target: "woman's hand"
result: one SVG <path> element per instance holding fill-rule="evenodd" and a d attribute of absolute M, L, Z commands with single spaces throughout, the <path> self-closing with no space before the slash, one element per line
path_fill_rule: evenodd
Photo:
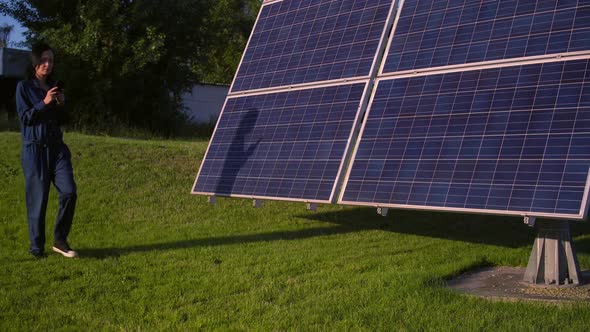
<path fill-rule="evenodd" d="M 59 89 L 58 87 L 55 87 L 49 90 L 48 91 L 43 101 L 47 105 L 51 103 L 56 99 L 58 94 L 60 94 Z"/>

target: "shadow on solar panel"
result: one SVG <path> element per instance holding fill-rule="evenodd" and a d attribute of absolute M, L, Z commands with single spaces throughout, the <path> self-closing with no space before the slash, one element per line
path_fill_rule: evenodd
<path fill-rule="evenodd" d="M 215 190 L 215 193 L 229 195 L 233 192 L 234 185 L 240 171 L 250 158 L 259 144 L 260 144 L 261 138 L 259 138 L 254 142 L 247 145 L 246 138 L 253 131 L 259 112 L 255 109 L 249 109 L 243 116 L 231 141 L 229 150 L 222 167 L 220 177 Z"/>

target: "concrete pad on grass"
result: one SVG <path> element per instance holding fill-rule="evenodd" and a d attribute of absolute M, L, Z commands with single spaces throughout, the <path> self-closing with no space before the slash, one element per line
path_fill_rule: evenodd
<path fill-rule="evenodd" d="M 546 286 L 531 285 L 523 281 L 523 279 L 526 268 L 514 267 L 490 267 L 468 272 L 458 276 L 448 281 L 447 286 L 456 291 L 465 294 L 498 300 L 533 300 L 555 302 L 590 301 L 590 271 L 582 272 L 582 281 L 580 285 L 554 286 L 550 285 Z"/>

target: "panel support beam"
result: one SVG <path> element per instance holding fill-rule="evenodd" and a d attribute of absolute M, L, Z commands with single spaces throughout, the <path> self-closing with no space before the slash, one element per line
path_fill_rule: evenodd
<path fill-rule="evenodd" d="M 569 221 L 559 220 L 539 220 L 534 224 L 537 231 L 537 236 L 535 240 L 524 277 L 525 282 L 536 285 L 557 286 L 568 286 L 580 284 L 580 270 L 570 231 Z"/>

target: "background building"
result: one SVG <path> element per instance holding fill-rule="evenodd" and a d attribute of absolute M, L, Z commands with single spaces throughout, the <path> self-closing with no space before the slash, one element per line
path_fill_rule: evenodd
<path fill-rule="evenodd" d="M 6 113 L 9 118 L 16 117 L 15 93 L 17 82 L 26 76 L 26 69 L 30 61 L 30 51 L 3 47 L 4 48 L 0 48 L 0 114 Z"/>
<path fill-rule="evenodd" d="M 183 94 L 183 103 L 185 107 L 184 111 L 187 115 L 190 121 L 194 123 L 208 123 L 215 124 L 220 113 L 224 102 L 229 90 L 229 86 L 225 85 L 207 84 L 196 84 L 190 92 Z"/>

